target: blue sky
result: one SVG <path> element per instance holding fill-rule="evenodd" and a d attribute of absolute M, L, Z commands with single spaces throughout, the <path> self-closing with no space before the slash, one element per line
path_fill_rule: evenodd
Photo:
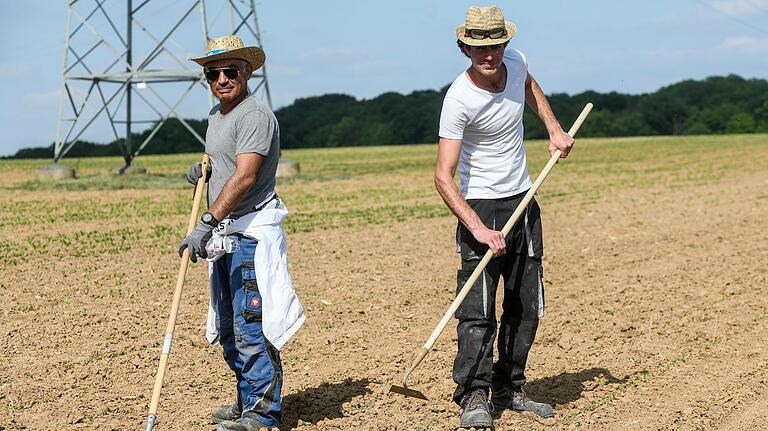
<path fill-rule="evenodd" d="M 751 78 L 768 78 L 768 0 L 648 0 L 641 2 L 606 0 L 546 0 L 538 1 L 499 1 L 507 19 L 515 22 L 520 30 L 511 45 L 527 54 L 531 72 L 547 93 L 591 90 L 636 93 L 648 92 L 681 80 L 734 73 Z M 456 50 L 453 29 L 463 21 L 466 8 L 472 3 L 450 0 L 390 0 L 383 2 L 329 0 L 325 1 L 261 0 L 257 5 L 274 108 L 285 106 L 297 98 L 335 92 L 368 99 L 386 91 L 409 92 L 422 89 L 437 89 L 452 81 L 466 66 L 466 59 Z M 22 2 L 0 1 L 0 35 L 5 44 L 0 57 L 0 77 L 5 85 L 0 106 L 0 155 L 13 154 L 18 148 L 49 145 L 55 139 L 63 58 L 63 45 L 67 10 L 65 0 L 26 0 Z M 151 0 L 144 9 L 141 20 L 160 29 L 193 3 L 189 0 Z M 182 109 L 183 116 L 202 118 L 207 110 L 208 100 L 201 86 Z M 187 38 L 178 37 L 188 54 L 203 52 L 198 17 L 188 27 Z M 82 138 L 102 143 L 115 138 L 102 118 Z M 224 22 L 228 18 L 211 5 L 208 20 Z M 104 6 L 125 10 L 125 0 L 107 0 Z M 91 9 L 94 0 L 79 0 L 81 7 Z"/>

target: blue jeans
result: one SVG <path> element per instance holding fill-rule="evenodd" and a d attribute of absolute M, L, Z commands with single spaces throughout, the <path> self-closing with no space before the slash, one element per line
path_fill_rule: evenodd
<path fill-rule="evenodd" d="M 282 384 L 282 369 L 279 352 L 265 339 L 262 328 L 262 302 L 257 283 L 253 260 L 257 241 L 238 235 L 240 247 L 238 251 L 224 256 L 214 263 L 212 278 L 212 282 L 218 295 L 218 316 L 220 320 L 220 341 L 223 347 L 223 357 L 236 376 L 237 380 L 238 403 L 244 416 L 255 418 L 265 426 L 275 426 L 279 424 L 281 417 L 280 393 Z"/>

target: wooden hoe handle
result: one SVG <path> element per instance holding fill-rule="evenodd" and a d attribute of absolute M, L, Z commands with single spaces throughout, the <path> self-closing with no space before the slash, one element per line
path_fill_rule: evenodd
<path fill-rule="evenodd" d="M 156 420 L 156 414 L 163 382 L 166 370 L 177 316 L 184 282 L 189 262 L 189 248 L 186 247 L 181 257 L 180 265 L 169 318 L 166 329 L 165 337 L 162 349 L 147 420 L 146 431 L 152 431 Z M 202 159 L 201 166 L 202 176 L 198 179 L 193 200 L 193 204 L 189 219 L 186 236 L 188 236 L 193 230 L 197 223 L 204 187 L 206 180 L 209 158 L 208 154 L 204 154 Z"/>

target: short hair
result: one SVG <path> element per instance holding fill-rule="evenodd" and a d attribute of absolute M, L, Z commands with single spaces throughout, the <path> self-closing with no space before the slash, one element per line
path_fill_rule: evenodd
<path fill-rule="evenodd" d="M 468 53 L 470 45 L 468 45 L 460 40 L 461 39 L 457 39 L 457 45 L 460 50 L 466 57 L 470 58 L 469 51 Z M 503 42 L 503 46 L 506 50 L 507 44 L 508 46 L 509 41 Z"/>
<path fill-rule="evenodd" d="M 241 71 L 245 71 L 247 67 L 251 66 L 250 65 L 250 64 L 247 60 L 243 59 L 236 59 L 234 60 L 238 62 L 236 65 Z"/>
<path fill-rule="evenodd" d="M 237 69 L 246 76 L 246 81 L 252 77 L 250 76 L 252 75 L 247 75 L 247 73 L 250 69 L 251 74 L 254 72 L 252 67 L 251 65 L 247 60 L 243 59 L 233 59 L 234 64 Z"/>

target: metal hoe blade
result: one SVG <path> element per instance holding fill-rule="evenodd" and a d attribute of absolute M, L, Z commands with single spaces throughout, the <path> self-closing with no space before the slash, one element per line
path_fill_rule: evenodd
<path fill-rule="evenodd" d="M 408 387 L 407 382 L 410 375 L 425 357 L 432 345 L 426 345 L 420 349 L 419 353 L 414 360 L 411 366 L 407 369 L 402 381 L 402 386 L 394 385 L 391 386 L 390 391 L 396 393 L 410 397 L 419 398 L 419 399 L 428 400 L 428 398 L 420 391 Z"/>
<path fill-rule="evenodd" d="M 397 393 L 405 396 L 427 400 L 429 399 L 420 391 L 403 386 L 393 385 L 390 388 L 390 392 Z"/>

